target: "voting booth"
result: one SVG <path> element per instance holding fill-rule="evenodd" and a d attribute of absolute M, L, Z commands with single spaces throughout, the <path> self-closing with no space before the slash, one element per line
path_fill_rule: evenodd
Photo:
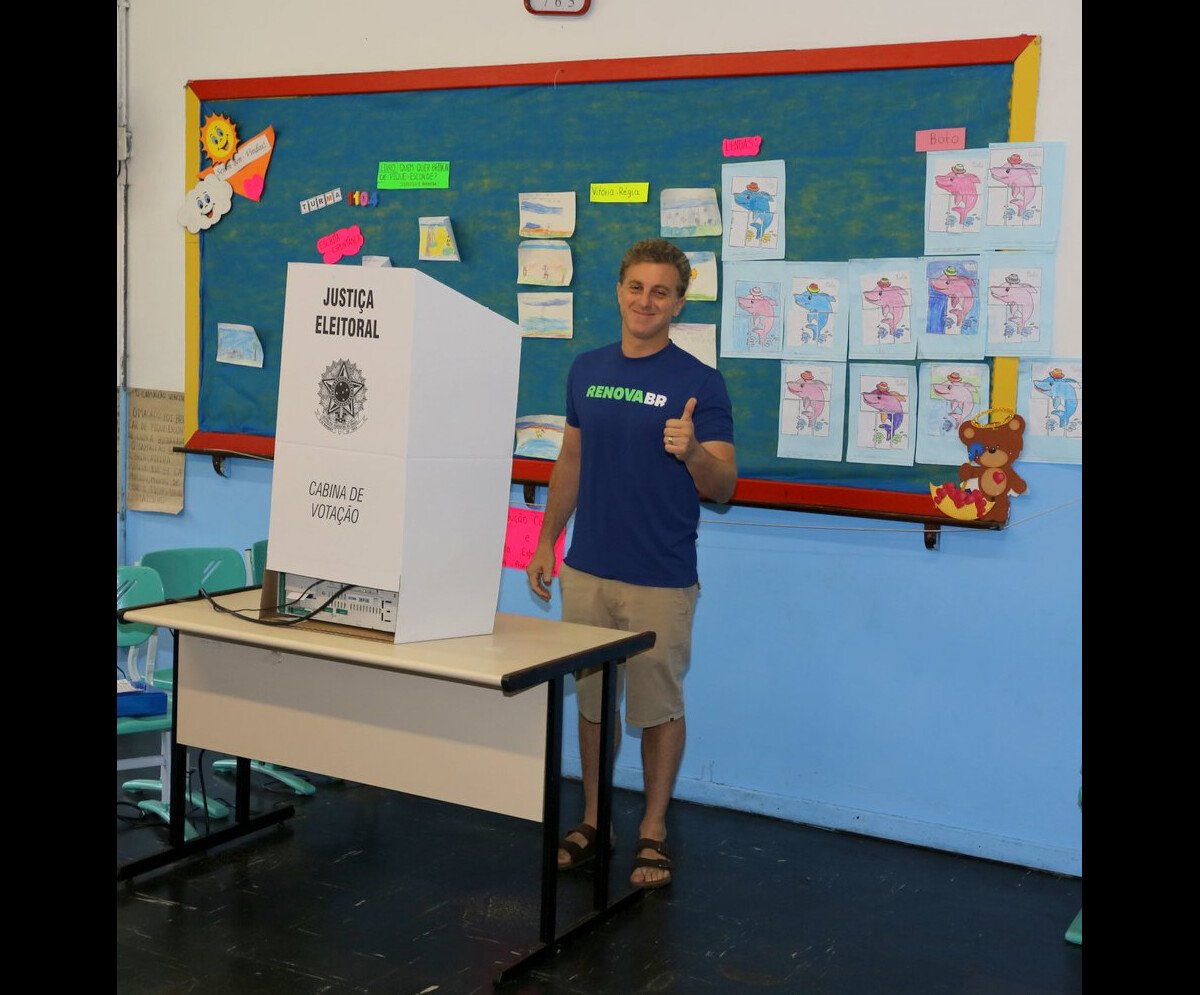
<path fill-rule="evenodd" d="M 263 605 L 295 616 L 322 605 L 314 620 L 372 630 L 398 643 L 492 633 L 498 594 L 510 487 L 521 343 L 521 327 L 415 269 L 289 263 L 287 277 L 270 522 Z"/>

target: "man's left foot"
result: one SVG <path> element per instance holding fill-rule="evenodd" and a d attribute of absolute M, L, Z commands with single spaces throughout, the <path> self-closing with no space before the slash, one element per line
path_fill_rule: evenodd
<path fill-rule="evenodd" d="M 637 840 L 634 868 L 630 880 L 635 887 L 646 889 L 658 888 L 669 884 L 672 878 L 671 870 L 672 864 L 666 845 L 664 841 L 644 837 Z"/>

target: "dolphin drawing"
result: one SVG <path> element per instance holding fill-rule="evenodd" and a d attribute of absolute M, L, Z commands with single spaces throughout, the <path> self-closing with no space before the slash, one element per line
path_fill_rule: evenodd
<path fill-rule="evenodd" d="M 992 177 L 1009 188 L 1010 204 L 1015 205 L 1016 212 L 1019 217 L 1024 217 L 1035 201 L 1039 190 L 1037 182 L 1037 166 L 1024 162 L 1018 153 L 1011 154 L 1004 165 L 991 167 L 989 171 Z"/>
<path fill-rule="evenodd" d="M 1061 369 L 1055 368 L 1045 377 L 1039 380 L 1033 381 L 1033 387 L 1050 398 L 1052 416 L 1057 416 L 1060 428 L 1066 429 L 1078 407 L 1077 381 L 1070 377 L 1066 377 Z"/>
<path fill-rule="evenodd" d="M 801 415 L 807 417 L 809 427 L 815 428 L 818 420 L 823 411 L 826 404 L 825 395 L 825 386 L 821 381 L 815 380 L 811 371 L 805 369 L 797 379 L 787 382 L 787 391 L 801 399 Z"/>
<path fill-rule="evenodd" d="M 951 372 L 945 382 L 933 384 L 933 391 L 941 399 L 948 403 L 947 417 L 952 421 L 955 427 L 959 426 L 962 422 L 970 416 L 974 409 L 974 395 L 968 386 L 962 382 L 961 377 L 957 372 Z"/>
<path fill-rule="evenodd" d="M 879 412 L 879 420 L 887 441 L 892 442 L 904 418 L 902 402 L 907 398 L 890 390 L 886 382 L 879 382 L 873 391 L 861 394 L 866 404 Z"/>
<path fill-rule="evenodd" d="M 976 280 L 959 274 L 955 266 L 948 266 L 942 275 L 930 281 L 930 288 L 938 293 L 946 296 L 949 301 L 948 310 L 960 330 L 964 329 L 968 319 L 972 313 L 976 303 Z"/>
<path fill-rule="evenodd" d="M 877 306 L 881 313 L 881 324 L 886 327 L 888 334 L 895 338 L 903 333 L 904 310 L 907 305 L 906 292 L 903 288 L 892 285 L 886 277 L 878 280 L 876 288 L 863 292 L 864 300 L 868 303 Z M 881 328 L 880 337 L 884 335 Z"/>
<path fill-rule="evenodd" d="M 810 332 L 814 343 L 820 343 L 822 334 L 826 329 L 837 299 L 832 295 L 820 291 L 819 285 L 811 282 L 804 293 L 793 295 L 795 302 L 807 312 L 806 330 Z"/>
<path fill-rule="evenodd" d="M 1032 285 L 1020 281 L 1016 274 L 1011 274 L 1005 278 L 1004 284 L 989 288 L 991 297 L 1005 304 L 1006 309 L 1005 336 L 1029 334 L 1027 327 L 1033 316 L 1036 304 L 1035 289 Z"/>
<path fill-rule="evenodd" d="M 759 287 L 753 287 L 747 295 L 736 298 L 738 305 L 752 316 L 749 345 L 768 345 L 771 339 L 770 333 L 775 323 L 776 300 L 763 294 Z"/>
<path fill-rule="evenodd" d="M 949 173 L 935 176 L 935 185 L 951 194 L 951 210 L 958 215 L 960 224 L 966 226 L 968 217 L 978 201 L 978 186 L 980 182 L 979 176 L 973 173 L 968 173 L 963 165 L 955 164 Z"/>

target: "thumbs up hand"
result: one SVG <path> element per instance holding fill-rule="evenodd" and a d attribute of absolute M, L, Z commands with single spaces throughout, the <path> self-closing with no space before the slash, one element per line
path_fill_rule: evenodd
<path fill-rule="evenodd" d="M 695 437 L 692 416 L 698 400 L 691 396 L 686 403 L 680 418 L 666 419 L 664 426 L 664 450 L 682 462 L 686 462 L 698 446 Z"/>

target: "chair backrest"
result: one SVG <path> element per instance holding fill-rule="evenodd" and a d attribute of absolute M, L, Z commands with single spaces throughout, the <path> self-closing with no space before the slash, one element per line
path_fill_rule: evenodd
<path fill-rule="evenodd" d="M 143 565 L 117 566 L 116 581 L 116 609 L 120 609 L 165 601 L 166 597 L 160 576 L 155 569 Z M 148 623 L 136 623 L 117 620 L 117 646 L 122 647 L 132 646 L 144 643 L 158 628 Z"/>
<path fill-rule="evenodd" d="M 166 599 L 177 599 L 193 597 L 203 588 L 206 592 L 213 593 L 247 586 L 247 572 L 242 553 L 233 547 L 181 547 L 153 551 L 143 554 L 140 563 L 157 571 L 161 578 Z"/>
<path fill-rule="evenodd" d="M 256 542 L 252 545 L 250 553 L 251 575 L 251 584 L 262 586 L 267 555 L 268 540 L 264 539 Z"/>
<path fill-rule="evenodd" d="M 135 623 L 117 619 L 117 647 L 126 649 L 125 676 L 132 681 L 145 679 L 148 684 L 153 681 L 155 657 L 157 653 L 157 626 L 147 623 Z M 162 580 L 155 569 L 143 565 L 117 566 L 116 587 L 116 609 L 121 609 L 166 601 Z M 142 665 L 139 667 L 139 654 L 144 650 Z"/>

